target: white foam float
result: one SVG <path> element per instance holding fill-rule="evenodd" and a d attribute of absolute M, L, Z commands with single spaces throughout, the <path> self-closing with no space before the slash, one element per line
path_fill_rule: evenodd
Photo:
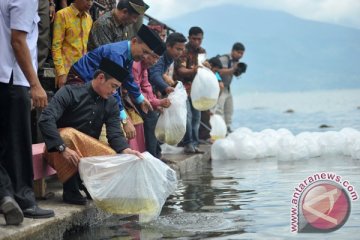
<path fill-rule="evenodd" d="M 291 161 L 311 158 L 323 156 L 327 156 L 342 155 L 349 156 L 355 159 L 360 159 L 360 133 L 357 129 L 345 128 L 340 131 L 314 132 L 303 132 L 295 136 L 287 129 L 282 128 L 277 130 L 271 129 L 266 129 L 260 132 L 254 132 L 248 128 L 239 128 L 225 138 L 217 140 L 212 146 L 211 153 L 213 160 L 222 159 L 252 159 L 272 157 L 276 157 L 280 160 L 287 161 Z"/>

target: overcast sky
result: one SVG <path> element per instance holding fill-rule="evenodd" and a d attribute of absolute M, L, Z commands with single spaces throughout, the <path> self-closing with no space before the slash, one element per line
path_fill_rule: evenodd
<path fill-rule="evenodd" d="M 220 5 L 223 4 L 236 4 L 236 5 L 266 9 L 278 10 L 286 12 L 302 18 L 347 26 L 360 29 L 360 0 L 145 0 L 146 3 L 150 5 L 150 8 L 147 12 L 149 15 L 163 21 L 172 18 L 207 7 Z"/>

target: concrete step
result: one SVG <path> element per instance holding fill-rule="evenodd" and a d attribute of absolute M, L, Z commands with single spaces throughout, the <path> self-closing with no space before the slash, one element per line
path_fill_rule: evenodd
<path fill-rule="evenodd" d="M 56 178 L 51 178 L 47 180 L 47 192 L 46 196 L 48 199 L 38 201 L 39 206 L 47 209 L 51 209 L 55 211 L 55 217 L 47 219 L 32 219 L 24 218 L 24 222 L 18 226 L 9 226 L 5 225 L 5 221 L 2 215 L 0 213 L 0 240 L 10 239 L 12 240 L 25 239 L 29 239 L 33 240 L 38 239 L 44 240 L 61 239 L 66 231 L 86 226 L 90 226 L 100 222 L 110 216 L 110 215 L 96 208 L 94 204 L 91 202 L 86 206 L 80 206 L 67 204 L 62 202 L 62 186 L 60 182 L 56 181 Z M 168 160 L 167 164 L 176 171 L 179 179 L 181 178 L 181 175 L 187 172 L 195 171 L 201 167 L 210 160 L 210 145 L 204 145 L 199 148 L 204 151 L 204 154 L 198 154 L 188 155 L 184 154 L 170 155 L 163 155 Z"/>

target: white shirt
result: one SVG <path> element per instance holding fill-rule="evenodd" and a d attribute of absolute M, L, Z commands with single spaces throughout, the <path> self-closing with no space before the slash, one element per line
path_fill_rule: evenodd
<path fill-rule="evenodd" d="M 0 58 L 0 82 L 5 83 L 9 83 L 11 73 L 13 72 L 13 85 L 29 86 L 29 82 L 24 75 L 17 62 L 11 44 L 11 29 L 23 31 L 27 33 L 27 39 L 26 39 L 30 52 L 35 73 L 37 70 L 37 50 L 38 28 L 38 23 L 40 19 L 37 12 L 38 8 L 38 0 L 1 0 L 0 3 Z"/>

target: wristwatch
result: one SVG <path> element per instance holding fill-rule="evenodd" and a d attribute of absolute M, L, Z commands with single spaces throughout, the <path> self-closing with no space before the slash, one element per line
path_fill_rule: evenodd
<path fill-rule="evenodd" d="M 66 145 L 64 144 L 62 144 L 56 147 L 56 148 L 59 153 L 61 153 L 65 151 L 66 147 Z"/>
<path fill-rule="evenodd" d="M 125 125 L 127 124 L 127 119 L 122 119 L 121 122 L 124 126 Z"/>

